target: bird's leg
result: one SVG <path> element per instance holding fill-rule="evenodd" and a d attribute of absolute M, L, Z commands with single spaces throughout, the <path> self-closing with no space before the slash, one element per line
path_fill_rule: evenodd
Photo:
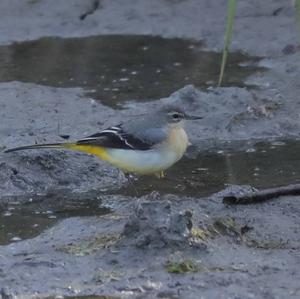
<path fill-rule="evenodd" d="M 155 173 L 155 176 L 159 178 L 160 180 L 160 178 L 164 178 L 165 176 L 165 175 L 164 171 L 160 171 L 160 172 Z"/>

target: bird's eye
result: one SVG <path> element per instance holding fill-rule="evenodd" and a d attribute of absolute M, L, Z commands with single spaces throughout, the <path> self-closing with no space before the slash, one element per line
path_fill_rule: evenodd
<path fill-rule="evenodd" d="M 179 119 L 180 117 L 179 113 L 173 113 L 172 117 L 174 118 L 172 119 Z"/>
<path fill-rule="evenodd" d="M 170 121 L 174 122 L 178 122 L 182 120 L 183 118 L 184 120 L 184 114 L 177 111 L 173 111 L 168 113 L 169 119 Z"/>

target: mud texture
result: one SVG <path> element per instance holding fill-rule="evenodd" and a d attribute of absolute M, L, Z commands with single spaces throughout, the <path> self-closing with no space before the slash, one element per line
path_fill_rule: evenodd
<path fill-rule="evenodd" d="M 1 247 L 0 251 L 1 255 L 0 265 L 2 270 L 1 278 L 2 292 L 6 296 L 28 298 L 62 294 L 67 295 L 108 295 L 120 298 L 198 298 L 202 296 L 206 298 L 293 298 L 299 297 L 298 283 L 299 279 L 299 217 L 298 198 L 292 197 L 280 198 L 274 202 L 258 205 L 228 208 L 219 201 L 218 194 L 202 200 L 172 196 L 160 196 L 156 194 L 137 199 L 130 199 L 126 206 L 116 210 L 110 215 L 99 217 L 75 217 L 64 220 L 35 238 Z M 117 202 L 121 198 L 114 198 Z"/>
<path fill-rule="evenodd" d="M 165 39 L 184 39 L 183 45 L 195 43 L 208 53 L 220 51 L 223 45 L 227 1 L 165 0 L 115 0 L 79 0 L 65 1 L 35 0 L 21 1 L 0 1 L 0 49 L 2 64 L 0 68 L 0 231 L 0 298 L 104 298 L 203 298 L 299 298 L 300 225 L 299 197 L 283 197 L 257 205 L 227 206 L 222 203 L 222 195 L 232 192 L 245 192 L 254 187 L 261 188 L 299 182 L 299 158 L 300 106 L 299 99 L 300 77 L 299 46 L 294 1 L 238 1 L 232 46 L 233 50 L 242 52 L 250 59 L 229 64 L 225 75 L 240 76 L 232 69 L 245 68 L 242 78 L 230 78 L 231 86 L 216 88 L 215 83 L 218 70 L 214 62 L 205 66 L 212 69 L 211 77 L 200 84 L 178 76 L 168 97 L 154 98 L 144 90 L 135 93 L 133 98 L 111 104 L 100 100 L 85 82 L 83 68 L 85 60 L 81 60 L 76 69 L 66 69 L 70 83 L 50 84 L 43 72 L 36 72 L 27 63 L 15 65 L 17 55 L 22 58 L 22 43 L 43 38 L 46 42 L 48 37 L 75 38 L 110 35 L 158 36 Z M 141 115 L 169 102 L 181 103 L 188 113 L 202 115 L 204 119 L 186 124 L 192 145 L 183 159 L 169 171 L 166 179 L 160 181 L 155 178 L 126 178 L 122 173 L 103 162 L 85 154 L 62 151 L 32 151 L 3 154 L 6 148 L 27 144 L 68 141 L 87 136 L 101 129 Z M 47 63 L 53 74 L 63 62 L 53 59 L 61 55 L 53 51 L 51 63 Z M 121 74 L 121 85 L 130 91 L 130 80 Z M 171 71 L 181 67 L 181 62 L 173 61 Z M 18 65 L 26 65 L 28 69 L 18 70 Z M 130 70 L 131 76 L 137 76 L 135 70 Z M 17 77 L 27 72 L 31 75 Z M 236 183 L 248 185 L 229 185 Z"/>
<path fill-rule="evenodd" d="M 173 37 L 190 38 L 198 40 L 204 40 L 207 45 L 208 49 L 220 50 L 223 46 L 224 34 L 225 15 L 227 1 L 223 0 L 203 1 L 187 0 L 183 1 L 171 0 L 146 2 L 141 0 L 128 0 L 125 7 L 122 0 L 112 2 L 108 0 L 89 1 L 73 0 L 67 2 L 60 0 L 58 4 L 54 6 L 50 0 L 14 1 L 2 1 L 0 8 L 2 17 L 0 22 L 1 32 L 1 44 L 8 44 L 15 41 L 31 40 L 46 36 L 77 37 L 104 34 L 138 34 L 157 35 L 165 37 Z M 233 47 L 247 52 L 253 55 L 267 56 L 280 55 L 282 51 L 297 45 L 297 37 L 294 1 L 284 1 L 268 0 L 263 2 L 257 0 L 250 2 L 241 0 L 237 9 L 237 16 L 235 24 Z M 95 2 L 99 2 L 96 9 L 92 9 Z"/>

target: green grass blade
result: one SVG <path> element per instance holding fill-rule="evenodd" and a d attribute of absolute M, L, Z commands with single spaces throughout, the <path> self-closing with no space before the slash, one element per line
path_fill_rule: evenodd
<path fill-rule="evenodd" d="M 229 48 L 231 41 L 232 37 L 233 25 L 236 9 L 237 0 L 228 0 L 228 5 L 227 20 L 226 25 L 225 40 L 225 44 L 223 50 L 221 66 L 219 77 L 218 86 L 220 86 L 223 80 L 225 68 L 227 60 Z M 296 0 L 299 2 L 300 0 Z"/>

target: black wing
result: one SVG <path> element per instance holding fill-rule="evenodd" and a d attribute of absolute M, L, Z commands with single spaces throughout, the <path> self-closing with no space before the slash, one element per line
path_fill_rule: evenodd
<path fill-rule="evenodd" d="M 123 129 L 121 124 L 117 126 L 113 126 L 106 129 L 98 133 L 92 135 L 86 138 L 77 141 L 77 144 L 82 145 L 97 145 L 110 148 L 127 149 L 146 150 L 150 149 L 154 144 L 147 141 L 144 141 L 132 135 L 127 133 Z"/>

